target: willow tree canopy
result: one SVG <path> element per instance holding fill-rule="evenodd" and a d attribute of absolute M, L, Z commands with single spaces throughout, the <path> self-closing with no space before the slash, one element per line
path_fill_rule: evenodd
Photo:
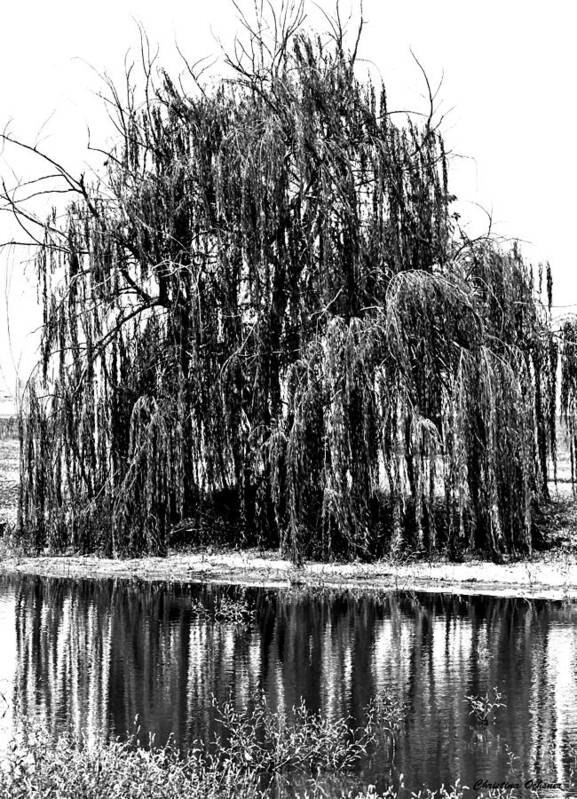
<path fill-rule="evenodd" d="M 469 548 L 493 554 L 530 552 L 535 535 L 534 510 L 547 493 L 547 458 L 554 452 L 557 348 L 531 276 L 517 251 L 505 252 L 487 240 L 472 242 L 462 236 L 452 213 L 443 140 L 430 119 L 419 125 L 388 113 L 384 88 L 360 77 L 339 29 L 321 39 L 294 23 L 265 48 L 253 33 L 252 58 L 236 61 L 233 78 L 186 92 L 162 72 L 155 85 L 149 73 L 144 105 L 117 102 L 118 146 L 108 154 L 106 172 L 95 185 L 66 178 L 77 195 L 62 221 L 49 219 L 36 259 L 44 317 L 42 362 L 28 391 L 22 419 L 21 535 L 36 546 L 120 552 L 165 552 L 173 526 L 198 530 L 207 514 L 226 514 L 239 544 L 277 545 L 294 557 L 374 557 L 408 548 L 459 552 Z"/>

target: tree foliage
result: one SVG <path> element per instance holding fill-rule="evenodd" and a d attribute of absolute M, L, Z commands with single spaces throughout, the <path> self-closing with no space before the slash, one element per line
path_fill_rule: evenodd
<path fill-rule="evenodd" d="M 399 123 L 388 109 L 384 87 L 359 76 L 355 46 L 349 51 L 339 23 L 324 37 L 306 32 L 298 9 L 278 17 L 274 36 L 249 30 L 249 45 L 228 61 L 232 76 L 212 85 L 195 75 L 191 91 L 148 66 L 143 104 L 130 88 L 126 103 L 113 93 L 119 144 L 107 154 L 106 172 L 93 185 L 60 172 L 78 198 L 67 207 L 64 223 L 54 215 L 44 226 L 36 261 L 44 319 L 41 365 L 28 391 L 22 419 L 21 531 L 37 547 L 103 549 L 112 552 L 165 552 L 172 526 L 226 503 L 237 521 L 237 542 L 279 546 L 293 557 L 373 557 L 410 548 L 459 552 L 470 547 L 492 554 L 529 552 L 534 542 L 534 508 L 547 494 L 547 459 L 554 452 L 557 348 L 530 272 L 515 249 L 506 252 L 487 239 L 470 242 L 460 232 L 451 208 L 444 143 L 431 117 Z"/>

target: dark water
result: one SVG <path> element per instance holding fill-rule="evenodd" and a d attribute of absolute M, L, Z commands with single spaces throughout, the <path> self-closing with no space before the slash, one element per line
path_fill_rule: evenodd
<path fill-rule="evenodd" d="M 364 764 L 363 777 L 383 788 L 390 775 L 416 790 L 422 783 L 434 788 L 459 781 L 472 787 L 476 780 L 520 782 L 531 779 L 560 783 L 564 789 L 547 795 L 575 795 L 573 745 L 577 746 L 577 604 L 495 598 L 396 593 L 324 593 L 114 581 L 95 581 L 0 576 L 0 682 L 3 743 L 29 715 L 42 719 L 55 734 L 67 727 L 91 737 L 124 735 L 138 717 L 143 731 L 154 731 L 159 743 L 173 734 L 179 746 L 211 738 L 216 728 L 212 696 L 244 706 L 256 690 L 262 689 L 271 709 L 290 709 L 303 697 L 311 710 L 319 709 L 331 719 L 345 715 L 360 723 L 371 698 L 386 690 L 407 705 L 406 727 L 392 760 Z M 470 716 L 467 695 L 482 695 L 496 686 L 506 706 L 496 712 L 496 722 L 485 727 Z M 217 607 L 224 595 L 245 601 L 255 614 L 247 624 L 224 623 L 196 609 Z"/>

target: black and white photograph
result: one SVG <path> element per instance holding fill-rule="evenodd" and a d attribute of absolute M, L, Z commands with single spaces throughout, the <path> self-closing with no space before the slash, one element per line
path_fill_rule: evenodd
<path fill-rule="evenodd" d="M 23 0 L 5 7 L 0 35 L 0 799 L 558 799 L 577 796 L 577 161 L 573 140 L 577 126 L 577 14 L 567 0 L 404 0 L 101 0 L 97 2 Z"/>

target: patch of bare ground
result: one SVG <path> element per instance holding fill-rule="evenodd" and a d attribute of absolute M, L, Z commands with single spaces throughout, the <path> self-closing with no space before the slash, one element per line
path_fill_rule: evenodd
<path fill-rule="evenodd" d="M 97 579 L 118 578 L 187 582 L 236 583 L 285 587 L 351 587 L 379 590 L 406 590 L 466 594 L 482 594 L 539 597 L 556 599 L 577 598 L 577 501 L 568 482 L 551 485 L 552 502 L 544 512 L 542 522 L 551 546 L 526 559 L 497 565 L 491 562 L 473 559 L 454 564 L 442 558 L 426 560 L 383 560 L 373 563 L 331 563 L 307 562 L 299 569 L 273 551 L 231 549 L 216 551 L 209 547 L 183 552 L 172 552 L 165 558 L 111 559 L 73 554 L 62 556 L 18 556 L 6 543 L 0 555 L 0 572 Z M 18 489 L 18 442 L 13 439 L 0 439 L 0 518 L 9 523 L 15 520 Z"/>

